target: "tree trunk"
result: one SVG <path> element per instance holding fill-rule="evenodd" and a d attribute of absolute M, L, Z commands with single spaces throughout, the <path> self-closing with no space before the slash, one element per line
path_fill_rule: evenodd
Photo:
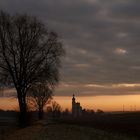
<path fill-rule="evenodd" d="M 39 108 L 38 116 L 39 120 L 42 120 L 43 118 L 43 113 L 44 115 L 43 109 Z"/>
<path fill-rule="evenodd" d="M 26 100 L 24 95 L 23 97 L 23 95 L 19 90 L 18 93 L 18 99 L 20 112 L 19 113 L 19 122 L 21 127 L 26 127 L 28 124 L 28 120 L 27 113 Z"/>

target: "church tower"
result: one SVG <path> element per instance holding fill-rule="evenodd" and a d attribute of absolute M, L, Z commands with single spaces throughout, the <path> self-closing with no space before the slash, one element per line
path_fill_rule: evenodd
<path fill-rule="evenodd" d="M 75 95 L 73 93 L 72 104 L 72 113 L 74 116 L 75 112 Z"/>
<path fill-rule="evenodd" d="M 72 115 L 75 117 L 80 117 L 82 114 L 82 107 L 81 107 L 79 102 L 76 102 L 75 95 L 73 93 L 72 102 Z"/>

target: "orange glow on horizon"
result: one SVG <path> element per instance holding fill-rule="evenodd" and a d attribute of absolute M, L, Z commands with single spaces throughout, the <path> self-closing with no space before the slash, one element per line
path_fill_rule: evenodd
<path fill-rule="evenodd" d="M 96 111 L 98 109 L 102 109 L 104 111 L 123 111 L 123 105 L 125 111 L 139 111 L 140 109 L 140 95 L 119 95 L 117 96 L 76 96 L 76 102 L 80 102 L 82 107 L 86 109 L 92 109 Z M 10 98 L 2 97 L 4 98 L 0 98 L 0 109 L 9 110 L 17 110 L 18 108 L 18 103 L 16 98 Z M 72 97 L 68 96 L 54 96 L 54 100 L 61 105 L 61 106 L 63 110 L 67 108 L 70 110 L 71 110 L 71 101 Z"/>
<path fill-rule="evenodd" d="M 123 111 L 123 105 L 125 111 L 136 111 L 140 110 L 140 95 L 120 95 L 116 96 L 80 96 L 76 97 L 76 101 L 81 103 L 81 106 L 86 109 L 92 109 L 96 111 L 98 109 L 102 109 L 104 111 Z M 63 97 L 58 96 L 53 98 L 61 105 L 63 109 L 67 108 L 71 110 L 71 98 L 73 97 L 67 97 L 61 96 Z"/>

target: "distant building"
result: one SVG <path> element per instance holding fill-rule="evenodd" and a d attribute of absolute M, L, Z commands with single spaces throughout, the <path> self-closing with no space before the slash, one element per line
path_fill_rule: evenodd
<path fill-rule="evenodd" d="M 78 117 L 82 115 L 82 107 L 81 107 L 79 102 L 76 102 L 75 95 L 73 93 L 72 104 L 72 114 L 74 117 Z"/>

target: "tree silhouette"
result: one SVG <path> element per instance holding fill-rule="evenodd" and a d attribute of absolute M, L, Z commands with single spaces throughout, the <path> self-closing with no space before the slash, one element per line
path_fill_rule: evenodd
<path fill-rule="evenodd" d="M 52 101 L 51 109 L 52 111 L 52 116 L 53 118 L 58 117 L 59 117 L 62 110 L 60 105 L 55 101 Z"/>
<path fill-rule="evenodd" d="M 27 98 L 27 103 L 30 109 L 30 106 L 34 108 L 34 109 L 38 111 L 38 117 L 39 119 L 43 119 L 44 110 L 43 110 L 46 105 L 50 103 L 51 99 L 52 99 L 53 87 L 43 83 L 39 83 L 34 85 L 29 89 L 28 93 L 29 91 Z"/>
<path fill-rule="evenodd" d="M 59 77 L 60 57 L 64 54 L 64 50 L 60 41 L 58 41 L 58 37 L 56 33 L 50 32 L 46 26 L 40 21 L 36 17 L 32 17 L 27 15 L 19 15 L 17 14 L 12 16 L 2 11 L 0 13 L 0 69 L 1 79 L 4 83 L 15 87 L 17 94 L 19 104 L 20 112 L 20 122 L 22 127 L 27 126 L 27 115 L 26 96 L 27 92 L 30 88 L 30 87 L 38 82 L 44 83 L 52 85 L 56 85 L 59 81 Z"/>

